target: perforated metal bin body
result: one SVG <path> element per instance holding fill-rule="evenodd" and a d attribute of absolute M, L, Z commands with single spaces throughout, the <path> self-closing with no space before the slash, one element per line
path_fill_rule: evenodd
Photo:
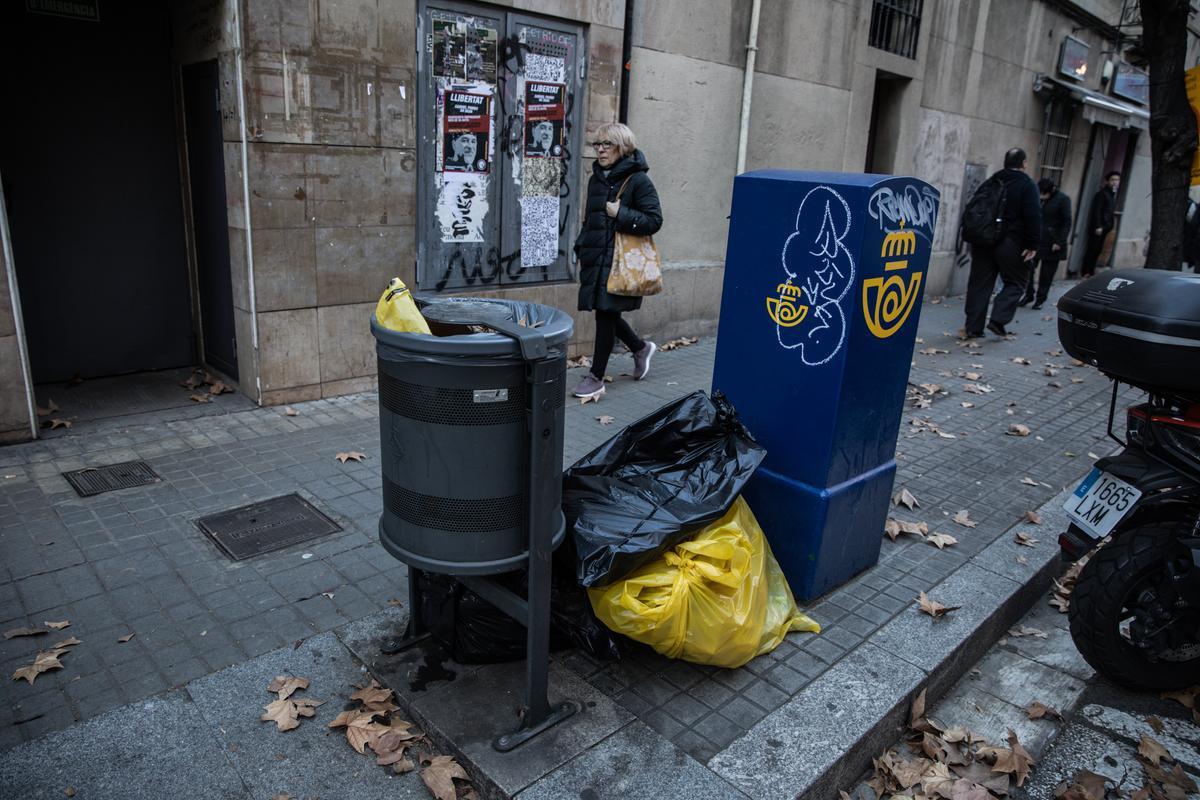
<path fill-rule="evenodd" d="M 488 575 L 511 570 L 525 564 L 528 549 L 527 510 L 530 482 L 530 366 L 515 339 L 493 332 L 435 336 L 401 333 L 382 328 L 372 318 L 372 331 L 377 341 L 383 511 L 380 522 L 380 541 L 391 555 L 417 569 L 456 575 Z M 544 335 L 549 350 L 541 371 L 551 376 L 547 397 L 552 407 L 546 417 L 551 457 L 537 466 L 535 480 L 545 481 L 540 519 L 557 547 L 566 531 L 561 506 L 566 350 L 573 323 L 565 312 L 536 304 L 464 298 L 438 301 L 425 310 L 452 304 L 497 306 L 513 320 L 524 319 Z M 430 320 L 436 334 L 469 328 L 441 326 Z"/>

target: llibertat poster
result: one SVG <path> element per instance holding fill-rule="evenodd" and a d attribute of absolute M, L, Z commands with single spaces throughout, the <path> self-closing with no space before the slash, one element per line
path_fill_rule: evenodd
<path fill-rule="evenodd" d="M 525 136 L 524 156 L 534 158 L 564 158 L 564 130 L 566 85 L 561 83 L 532 81 L 526 81 L 524 86 Z"/>
<path fill-rule="evenodd" d="M 441 170 L 446 172 L 488 173 L 490 165 L 491 123 L 491 92 L 470 91 L 450 86 L 445 89 L 443 97 L 442 154 Z"/>

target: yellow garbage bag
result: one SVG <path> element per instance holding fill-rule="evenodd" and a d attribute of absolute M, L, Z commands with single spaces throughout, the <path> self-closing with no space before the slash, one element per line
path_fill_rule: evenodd
<path fill-rule="evenodd" d="M 667 657 L 725 667 L 738 667 L 778 646 L 789 631 L 820 632 L 819 624 L 798 611 L 792 593 L 749 506 L 740 496 L 727 515 L 623 580 L 587 591 L 596 616 L 609 628 L 648 645 Z"/>
<path fill-rule="evenodd" d="M 375 316 L 381 326 L 396 331 L 425 334 L 431 334 L 431 330 L 418 309 L 411 293 L 400 278 L 396 277 L 389 282 L 388 287 L 381 296 L 376 309 Z"/>

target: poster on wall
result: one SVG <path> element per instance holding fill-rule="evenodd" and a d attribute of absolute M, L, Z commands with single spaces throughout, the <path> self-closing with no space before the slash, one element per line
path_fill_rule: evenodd
<path fill-rule="evenodd" d="M 436 19 L 432 19 L 432 56 L 433 74 L 438 77 L 449 77 L 466 78 L 465 67 L 466 33 L 465 27 L 460 21 L 452 19 Z"/>
<path fill-rule="evenodd" d="M 466 32 L 465 64 L 466 78 L 495 84 L 497 72 L 497 46 L 498 38 L 496 29 L 469 25 Z"/>
<path fill-rule="evenodd" d="M 455 172 L 487 173 L 490 165 L 491 99 L 490 94 L 465 91 L 451 87 L 444 94 L 442 142 L 442 171 Z"/>
<path fill-rule="evenodd" d="M 566 85 L 562 83 L 527 81 L 525 85 L 525 139 L 524 156 L 534 158 L 563 158 Z"/>

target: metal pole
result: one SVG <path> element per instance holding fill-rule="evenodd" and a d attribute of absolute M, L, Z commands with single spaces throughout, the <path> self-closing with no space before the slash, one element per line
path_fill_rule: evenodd
<path fill-rule="evenodd" d="M 753 0 L 750 23 L 744 78 L 740 127 L 739 134 L 736 175 L 745 171 L 745 167 L 750 119 L 753 81 L 757 49 L 757 35 L 760 16 L 761 0 Z"/>
<path fill-rule="evenodd" d="M 625 12 L 622 45 L 622 74 L 619 96 L 619 108 L 618 121 L 624 124 L 628 122 L 629 88 L 629 82 L 631 70 L 632 46 L 632 30 L 634 15 L 634 0 L 625 0 Z"/>

